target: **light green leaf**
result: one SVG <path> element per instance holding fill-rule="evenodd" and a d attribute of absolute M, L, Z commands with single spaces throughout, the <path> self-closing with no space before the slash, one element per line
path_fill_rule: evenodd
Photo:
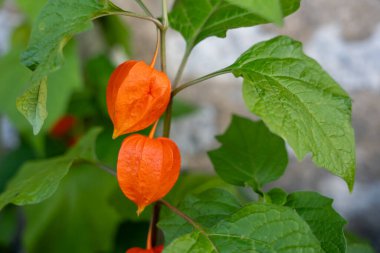
<path fill-rule="evenodd" d="M 231 193 L 221 189 L 210 189 L 196 195 L 188 195 L 184 201 L 180 204 L 178 208 L 187 215 L 204 227 L 211 227 L 221 220 L 227 217 L 239 209 L 241 205 Z M 164 231 L 166 243 L 173 241 L 176 238 L 185 234 L 193 231 L 193 227 L 182 218 L 172 212 L 161 218 L 158 226 Z"/>
<path fill-rule="evenodd" d="M 234 115 L 229 127 L 223 135 L 217 136 L 217 140 L 223 145 L 219 148 L 208 153 L 216 171 L 221 178 L 227 182 L 236 185 L 242 186 L 249 185 L 256 191 L 260 191 L 261 187 L 267 183 L 275 180 L 283 174 L 286 168 L 288 161 L 287 153 L 284 141 L 279 137 L 271 133 L 262 121 L 255 122 L 245 118 Z"/>
<path fill-rule="evenodd" d="M 32 20 L 35 20 L 38 15 L 45 4 L 46 4 L 47 0 L 36 0 L 32 1 L 26 0 L 16 0 L 16 2 L 18 6 L 22 11 L 24 13 Z"/>
<path fill-rule="evenodd" d="M 243 252 L 258 253 L 268 252 L 283 253 L 306 253 L 323 252 L 318 241 L 312 233 L 307 225 L 298 215 L 295 211 L 287 207 L 278 206 L 267 204 L 249 204 L 220 222 L 212 228 L 187 234 L 173 241 L 170 245 L 165 248 L 164 253 L 170 253 L 174 252 L 189 253 L 199 252 L 210 253 L 239 253 Z"/>
<path fill-rule="evenodd" d="M 244 99 L 249 109 L 261 118 L 273 132 L 283 137 L 291 146 L 300 160 L 308 153 L 312 152 L 314 163 L 343 178 L 352 191 L 354 182 L 355 168 L 355 154 L 354 133 L 351 124 L 351 100 L 347 93 L 312 59 L 303 54 L 301 43 L 284 36 L 281 36 L 258 44 L 248 50 L 231 66 L 227 68 L 231 70 L 235 76 L 240 76 L 244 77 L 243 93 Z"/>
<path fill-rule="evenodd" d="M 320 242 L 324 252 L 333 253 L 346 253 L 346 242 L 343 230 L 344 225 L 347 223 L 332 207 L 332 200 L 315 192 L 297 192 L 289 195 L 287 199 L 287 203 L 285 205 L 295 209 L 298 214 L 306 221 L 313 233 Z"/>
<path fill-rule="evenodd" d="M 47 93 L 47 77 L 49 73 L 60 68 L 63 63 L 63 57 L 62 50 L 70 38 L 76 34 L 85 30 L 91 25 L 91 20 L 95 18 L 111 12 L 120 10 L 110 2 L 105 0 L 83 0 L 79 1 L 75 0 L 50 0 L 43 8 L 33 27 L 31 37 L 28 48 L 22 55 L 22 63 L 34 71 L 28 89 L 17 101 L 17 108 L 27 119 L 32 124 L 35 135 L 39 132 L 47 115 L 46 107 Z M 65 90 L 65 87 L 60 88 Z"/>
<path fill-rule="evenodd" d="M 36 161 L 31 161 L 24 164 L 17 174 L 9 182 L 4 192 L 0 196 L 0 210 L 5 206 L 10 203 L 18 205 L 36 204 L 50 197 L 57 189 L 61 180 L 68 172 L 75 159 L 86 159 L 93 158 L 93 152 L 95 140 L 100 131 L 100 128 L 95 128 L 86 135 L 81 140 L 68 154 L 55 158 Z"/>
<path fill-rule="evenodd" d="M 225 0 L 228 2 L 235 5 L 247 10 L 265 19 L 278 25 L 282 25 L 283 21 L 282 10 L 281 4 L 279 0 Z"/>
<path fill-rule="evenodd" d="M 195 2 L 192 0 L 177 0 L 169 16 L 170 25 L 174 29 L 180 32 L 185 39 L 189 50 L 205 38 L 212 36 L 225 37 L 228 30 L 241 27 L 248 27 L 271 22 L 277 19 L 279 15 L 284 17 L 296 11 L 300 5 L 300 0 L 280 0 L 281 9 L 279 10 L 274 0 L 252 0 L 255 5 L 251 6 L 247 0 L 243 4 L 241 1 L 209 0 L 199 0 Z M 272 6 L 274 9 L 269 11 Z M 251 10 L 255 7 L 255 11 Z M 247 7 L 242 9 L 242 6 Z"/>
<path fill-rule="evenodd" d="M 106 252 L 113 252 L 114 239 L 120 219 L 116 211 L 109 205 L 108 198 L 117 184 L 115 178 L 98 169 L 92 167 L 80 165 L 82 166 L 74 166 L 62 181 L 59 188 L 53 196 L 48 200 L 40 204 L 25 207 L 25 213 L 27 221 L 25 232 L 24 240 L 27 251 L 31 253 L 39 253 L 43 252 L 56 253 L 83 253 Z"/>

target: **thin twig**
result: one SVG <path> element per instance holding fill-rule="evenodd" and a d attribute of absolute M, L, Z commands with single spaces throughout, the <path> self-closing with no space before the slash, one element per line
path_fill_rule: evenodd
<path fill-rule="evenodd" d="M 181 91 L 189 87 L 204 81 L 209 79 L 223 74 L 230 73 L 230 70 L 228 69 L 223 69 L 209 74 L 191 81 L 183 84 L 176 88 L 172 91 L 172 95 L 173 97 Z"/>
<path fill-rule="evenodd" d="M 201 232 L 199 233 L 201 233 L 207 236 L 207 235 L 203 228 L 197 223 L 184 213 L 166 201 L 162 199 L 161 198 L 158 202 L 164 205 L 179 216 L 181 217 L 189 223 L 195 228 Z"/>
<path fill-rule="evenodd" d="M 162 23 L 157 19 L 150 16 L 142 15 L 137 13 L 126 11 L 121 11 L 119 12 L 112 12 L 101 14 L 103 15 L 96 16 L 96 18 L 104 17 L 105 16 L 118 15 L 122 15 L 124 16 L 136 18 L 153 22 L 161 31 L 162 27 Z"/>
<path fill-rule="evenodd" d="M 147 15 L 153 17 L 154 19 L 154 16 L 143 2 L 142 0 L 135 0 L 135 1 L 140 7 Z"/>
<path fill-rule="evenodd" d="M 187 46 L 184 55 L 182 59 L 176 75 L 173 83 L 172 88 L 175 89 L 181 80 L 183 74 L 188 60 L 191 52 L 191 49 L 188 47 Z"/>

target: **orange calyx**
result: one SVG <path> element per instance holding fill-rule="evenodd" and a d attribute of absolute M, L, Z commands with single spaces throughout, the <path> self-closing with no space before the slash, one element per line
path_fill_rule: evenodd
<path fill-rule="evenodd" d="M 127 250 L 126 253 L 160 253 L 162 252 L 164 247 L 162 246 L 164 245 L 160 245 L 158 246 L 157 246 L 151 249 L 145 249 L 137 247 L 132 248 Z"/>
<path fill-rule="evenodd" d="M 165 111 L 170 99 L 171 86 L 170 81 L 166 74 L 155 69 L 149 66 L 142 61 L 127 61 L 119 66 L 112 74 L 107 89 L 107 106 L 109 115 L 114 126 L 114 130 L 113 137 L 114 139 L 121 135 L 141 130 L 156 122 Z"/>
<path fill-rule="evenodd" d="M 164 197 L 173 187 L 179 176 L 181 159 L 179 150 L 176 144 L 171 140 L 167 138 L 150 138 L 139 134 L 135 134 L 126 138 L 123 142 L 119 153 L 117 165 L 117 177 L 119 185 L 124 195 L 137 205 L 137 213 L 139 216 L 146 206 Z"/>

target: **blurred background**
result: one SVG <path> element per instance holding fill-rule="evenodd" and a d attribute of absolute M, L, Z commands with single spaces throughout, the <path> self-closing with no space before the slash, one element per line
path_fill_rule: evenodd
<path fill-rule="evenodd" d="M 349 221 L 348 228 L 372 243 L 380 252 L 380 174 L 380 0 L 324 0 L 312 1 L 304 0 L 299 11 L 287 18 L 284 26 L 280 28 L 270 25 L 232 30 L 228 32 L 226 39 L 210 38 L 199 44 L 191 55 L 184 77 L 184 81 L 199 77 L 229 65 L 243 52 L 257 42 L 271 38 L 279 34 L 285 34 L 303 42 L 305 52 L 317 60 L 328 73 L 349 92 L 353 100 L 353 123 L 356 135 L 357 153 L 357 173 L 354 191 L 350 194 L 342 180 L 314 166 L 308 158 L 301 162 L 296 160 L 290 148 L 290 164 L 283 178 L 270 186 L 281 186 L 289 191 L 304 190 L 315 190 L 333 198 L 335 209 Z M 66 63 L 63 68 L 51 75 L 48 102 L 49 117 L 42 134 L 35 139 L 27 122 L 16 112 L 14 99 L 21 93 L 29 77 L 29 71 L 19 63 L 19 54 L 25 48 L 30 31 L 30 26 L 46 0 L 2 0 L 0 4 L 0 120 L 0 192 L 4 189 L 7 180 L 12 177 L 23 162 L 33 158 L 49 157 L 60 154 L 76 141 L 91 125 L 110 125 L 105 111 L 104 88 L 115 65 L 129 58 L 141 59 L 149 62 L 154 51 L 156 34 L 154 26 L 147 22 L 125 18 L 106 18 L 96 22 L 94 29 L 80 35 L 65 48 Z M 223 132 L 231 119 L 231 113 L 254 118 L 244 105 L 241 93 L 241 80 L 226 74 L 180 93 L 177 104 L 176 117 L 173 123 L 172 136 L 178 144 L 184 157 L 183 166 L 185 170 L 213 171 L 206 152 L 218 146 L 213 136 Z M 183 54 L 185 43 L 177 32 L 169 30 L 167 42 L 169 75 L 173 77 Z M 101 150 L 99 157 L 112 165 L 116 159 L 117 145 L 106 142 L 110 135 L 107 128 L 101 139 L 103 145 L 113 145 L 109 151 Z M 6 214 L 0 214 L 0 245 L 10 239 L 1 232 L 5 225 L 14 227 L 21 224 L 4 223 Z M 114 2 L 126 9 L 141 12 L 133 1 L 119 0 Z M 160 10 L 159 1 L 146 0 L 146 4 L 159 16 Z M 10 209 L 9 215 L 23 215 Z"/>

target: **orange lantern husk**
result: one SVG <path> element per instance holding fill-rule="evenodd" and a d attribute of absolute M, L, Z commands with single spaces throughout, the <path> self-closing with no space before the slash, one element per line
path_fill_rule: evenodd
<path fill-rule="evenodd" d="M 180 152 L 175 142 L 167 138 L 161 137 L 156 139 L 137 134 L 125 138 L 123 142 L 119 153 L 117 165 L 117 177 L 119 185 L 124 195 L 135 203 L 138 208 L 137 213 L 139 216 L 146 206 L 162 198 L 171 190 L 178 178 L 180 171 L 180 167 L 181 161 Z"/>
<path fill-rule="evenodd" d="M 159 245 L 161 246 L 157 246 L 151 249 L 144 249 L 136 247 L 132 248 L 127 250 L 126 253 L 161 253 L 163 250 L 163 245 Z"/>
<path fill-rule="evenodd" d="M 135 61 L 131 60 L 125 62 L 117 67 L 111 76 L 107 88 L 107 106 L 109 115 L 114 126 L 113 139 L 121 135 L 141 130 L 147 127 L 159 119 L 164 112 L 169 102 L 170 98 L 171 86 L 170 81 L 166 74 L 153 68 L 153 63 L 150 67 L 144 61 Z"/>

